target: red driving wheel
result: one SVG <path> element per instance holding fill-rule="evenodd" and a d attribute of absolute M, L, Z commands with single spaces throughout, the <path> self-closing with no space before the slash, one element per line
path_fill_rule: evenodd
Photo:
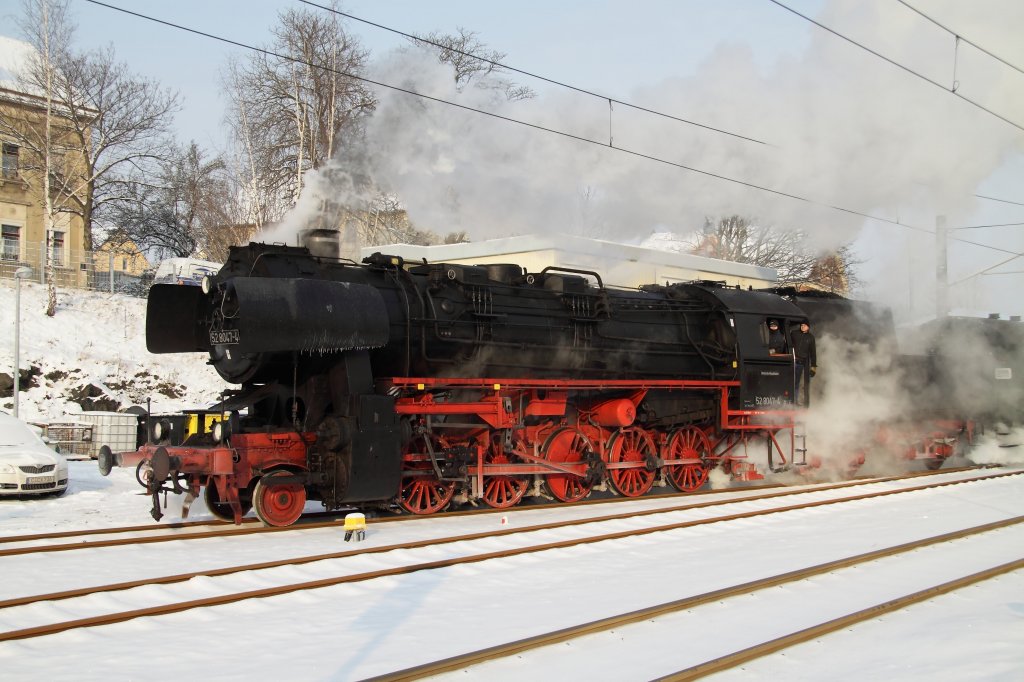
<path fill-rule="evenodd" d="M 520 476 L 504 474 L 484 475 L 482 497 L 487 505 L 493 508 L 507 508 L 515 505 L 523 498 L 529 486 L 530 480 L 529 476 Z M 502 434 L 496 434 L 491 438 L 490 446 L 484 457 L 484 466 L 507 464 L 517 460 L 514 454 L 510 455 L 504 451 Z M 521 447 L 521 443 L 515 443 L 512 450 Z"/>
<path fill-rule="evenodd" d="M 707 459 L 711 450 L 710 442 L 705 432 L 696 426 L 688 426 L 676 430 L 671 435 L 665 447 L 663 460 L 676 460 L 683 459 L 695 461 L 682 464 L 665 465 L 666 478 L 673 487 L 682 492 L 693 492 L 702 487 L 708 478 L 709 470 Z"/>
<path fill-rule="evenodd" d="M 628 463 L 635 465 L 628 468 L 609 468 L 609 479 L 613 487 L 622 495 L 628 497 L 638 497 L 649 491 L 653 485 L 656 477 L 656 471 L 647 467 L 647 462 L 653 460 L 656 456 L 657 449 L 653 439 L 645 430 L 637 428 L 627 428 L 620 430 L 613 435 L 609 443 L 609 464 Z"/>
<path fill-rule="evenodd" d="M 566 427 L 559 430 L 549 437 L 543 448 L 546 460 L 562 464 L 573 464 L 583 462 L 587 453 L 592 450 L 592 445 L 585 435 L 576 429 Z M 545 475 L 545 481 L 552 496 L 562 502 L 575 502 L 583 499 L 590 494 L 592 487 L 582 476 L 572 474 L 561 473 Z"/>
<path fill-rule="evenodd" d="M 403 454 L 403 475 L 397 500 L 400 507 L 411 514 L 428 515 L 446 509 L 454 496 L 455 488 L 455 481 L 443 481 L 438 478 L 431 461 L 426 439 L 430 437 L 430 447 L 436 452 L 440 447 L 435 438 L 425 435 L 414 437 L 407 445 Z"/>

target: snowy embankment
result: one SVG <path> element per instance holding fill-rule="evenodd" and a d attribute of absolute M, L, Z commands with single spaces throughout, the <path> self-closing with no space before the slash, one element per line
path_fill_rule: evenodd
<path fill-rule="evenodd" d="M 45 313 L 46 288 L 40 284 L 23 282 L 21 286 L 20 361 L 22 389 L 19 402 L 19 416 L 29 422 L 54 422 L 84 410 L 115 410 L 152 401 L 153 412 L 173 412 L 212 404 L 226 385 L 201 354 L 152 355 L 145 349 L 145 300 L 124 295 L 65 289 L 58 289 L 56 314 L 50 318 Z M 0 280 L 0 332 L 5 336 L 0 345 L 0 409 L 10 413 L 13 405 L 10 384 L 14 363 L 15 307 L 15 286 L 12 280 Z"/>

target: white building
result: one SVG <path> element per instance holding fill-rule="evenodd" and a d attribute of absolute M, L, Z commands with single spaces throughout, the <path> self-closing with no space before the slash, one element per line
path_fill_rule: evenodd
<path fill-rule="evenodd" d="M 445 262 L 473 265 L 512 263 L 524 267 L 529 272 L 539 272 L 549 266 L 598 272 L 606 286 L 635 288 L 643 284 L 662 284 L 696 280 L 724 281 L 729 285 L 755 288 L 773 286 L 778 278 L 774 269 L 687 254 L 671 252 L 569 235 L 552 234 L 548 235 L 529 235 L 458 244 L 426 246 L 395 244 L 361 248 L 363 258 L 375 252 L 400 256 L 408 262 L 440 263 Z"/>

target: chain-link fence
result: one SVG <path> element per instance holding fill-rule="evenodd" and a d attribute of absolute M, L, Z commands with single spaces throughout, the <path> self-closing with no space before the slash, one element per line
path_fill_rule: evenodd
<path fill-rule="evenodd" d="M 153 278 L 152 270 L 140 267 L 137 255 L 110 251 L 92 251 L 68 249 L 59 243 L 49 248 L 53 266 L 53 276 L 57 287 L 121 293 L 145 297 Z M 31 274 L 23 279 L 45 284 L 49 274 L 46 263 L 47 245 L 43 242 L 33 244 L 16 242 L 10 243 L 5 239 L 0 250 L 0 279 L 13 279 L 15 271 L 26 266 L 31 268 Z"/>

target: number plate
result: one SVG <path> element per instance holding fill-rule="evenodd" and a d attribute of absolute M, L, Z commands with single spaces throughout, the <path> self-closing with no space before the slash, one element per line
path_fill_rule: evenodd
<path fill-rule="evenodd" d="M 30 477 L 26 480 L 28 484 L 38 484 L 55 483 L 55 477 L 51 476 L 38 476 L 36 477 Z"/>
<path fill-rule="evenodd" d="M 230 329 L 228 330 L 210 331 L 210 341 L 211 345 L 219 345 L 240 344 L 240 338 L 238 330 Z"/>

